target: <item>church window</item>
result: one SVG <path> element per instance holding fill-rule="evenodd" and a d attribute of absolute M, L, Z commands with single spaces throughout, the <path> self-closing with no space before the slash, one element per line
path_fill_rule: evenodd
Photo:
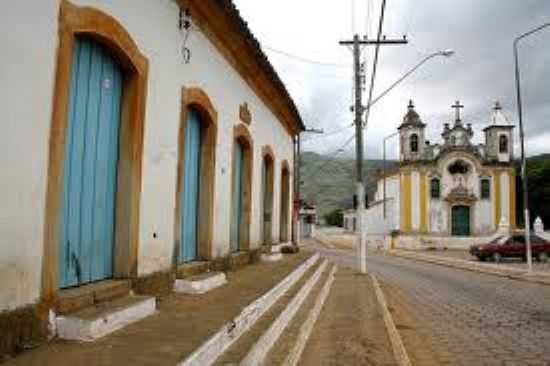
<path fill-rule="evenodd" d="M 431 187 L 431 198 L 435 199 L 439 199 L 440 197 L 440 180 L 437 178 L 433 178 L 430 183 Z"/>
<path fill-rule="evenodd" d="M 418 135 L 414 134 L 410 136 L 410 148 L 411 152 L 416 153 L 418 152 Z"/>
<path fill-rule="evenodd" d="M 499 138 L 499 153 L 508 153 L 508 140 L 507 136 L 503 135 L 502 134 Z"/>
<path fill-rule="evenodd" d="M 451 175 L 458 174 L 467 174 L 469 170 L 469 164 L 462 160 L 458 160 L 449 166 L 448 170 Z"/>
<path fill-rule="evenodd" d="M 481 198 L 484 199 L 490 199 L 491 195 L 491 187 L 490 180 L 487 178 L 482 178 L 481 181 Z"/>

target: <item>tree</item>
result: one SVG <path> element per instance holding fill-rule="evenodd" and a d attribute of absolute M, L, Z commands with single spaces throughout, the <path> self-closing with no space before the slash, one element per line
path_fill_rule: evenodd
<path fill-rule="evenodd" d="M 548 228 L 550 224 L 550 207 L 547 203 L 550 199 L 550 155 L 546 154 L 529 158 L 527 161 L 528 194 L 531 223 L 539 216 Z M 517 185 L 517 220 L 519 225 L 524 226 L 523 207 L 521 177 L 518 173 Z"/>
<path fill-rule="evenodd" d="M 324 215 L 324 218 L 327 224 L 327 225 L 334 226 L 342 227 L 343 225 L 343 211 L 340 209 L 334 209 Z"/>

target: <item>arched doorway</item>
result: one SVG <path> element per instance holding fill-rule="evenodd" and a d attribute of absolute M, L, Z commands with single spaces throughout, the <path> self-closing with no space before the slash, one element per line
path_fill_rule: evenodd
<path fill-rule="evenodd" d="M 288 162 L 284 161 L 281 174 L 281 188 L 280 221 L 280 241 L 284 243 L 289 241 L 289 225 L 290 191 L 290 173 L 288 165 Z"/>
<path fill-rule="evenodd" d="M 452 217 L 452 236 L 470 236 L 470 207 L 458 205 L 459 206 L 453 206 L 451 215 Z"/>
<path fill-rule="evenodd" d="M 252 177 L 252 155 L 253 149 L 251 136 L 248 130 L 244 125 L 240 124 L 234 130 L 233 158 L 232 171 L 232 181 L 230 242 L 230 248 L 231 252 L 245 251 L 249 249 L 250 237 L 250 225 Z"/>
<path fill-rule="evenodd" d="M 55 299 L 58 289 L 74 286 L 113 277 L 126 278 L 137 276 L 143 135 L 148 67 L 148 62 L 128 33 L 116 19 L 92 7 L 78 7 L 64 0 L 60 5 L 59 24 L 59 41 L 50 139 L 45 223 L 42 294 L 48 301 Z"/>
<path fill-rule="evenodd" d="M 185 134 L 185 147 L 183 167 L 182 193 L 180 197 L 181 201 L 181 237 L 179 258 L 181 263 L 197 260 L 199 209 L 199 198 L 201 155 L 202 141 L 203 134 L 201 117 L 196 109 L 190 108 L 188 112 L 188 116 Z"/>
<path fill-rule="evenodd" d="M 116 189 L 118 173 L 118 155 L 123 72 L 107 48 L 87 37 L 78 36 L 75 41 L 72 72 L 68 123 L 65 134 L 65 148 L 62 216 L 60 237 L 59 280 L 60 288 L 70 287 L 113 277 L 113 265 Z"/>
<path fill-rule="evenodd" d="M 200 87 L 182 88 L 182 110 L 179 137 L 177 189 L 175 200 L 175 234 L 174 261 L 176 265 L 198 260 L 207 260 L 211 259 L 214 188 L 215 168 L 216 164 L 217 114 L 207 94 Z"/>
<path fill-rule="evenodd" d="M 273 201 L 274 179 L 274 169 L 275 159 L 271 147 L 266 146 L 263 148 L 262 173 L 262 196 L 261 200 L 262 204 L 262 223 L 261 227 L 262 231 L 262 239 L 264 245 L 272 245 L 272 233 L 273 211 Z"/>

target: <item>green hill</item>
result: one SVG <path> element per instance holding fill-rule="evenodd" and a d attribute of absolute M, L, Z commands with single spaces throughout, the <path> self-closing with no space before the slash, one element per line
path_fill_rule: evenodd
<path fill-rule="evenodd" d="M 334 208 L 350 208 L 353 204 L 353 196 L 355 192 L 355 160 L 351 158 L 341 157 L 334 158 L 322 155 L 312 152 L 305 152 L 301 154 L 302 162 L 301 175 L 302 185 L 301 196 L 309 203 L 316 204 L 321 215 Z M 383 167 L 383 160 L 366 160 L 364 164 L 364 171 L 366 188 L 368 197 L 373 197 L 375 189 L 376 178 Z M 387 161 L 386 166 L 388 170 L 397 166 L 396 161 Z"/>

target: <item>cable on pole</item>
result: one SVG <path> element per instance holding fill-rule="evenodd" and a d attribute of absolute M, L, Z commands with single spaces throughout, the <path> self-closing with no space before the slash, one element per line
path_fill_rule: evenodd
<path fill-rule="evenodd" d="M 262 48 L 275 53 L 297 60 L 301 62 L 313 64 L 320 66 L 332 67 L 347 68 L 349 69 L 349 65 L 333 63 L 324 62 L 304 57 L 297 55 L 271 47 L 263 45 Z"/>
<path fill-rule="evenodd" d="M 377 67 L 379 55 L 380 42 L 381 38 L 385 12 L 386 0 L 382 0 L 381 11 L 379 22 L 377 37 L 377 43 L 375 47 L 375 54 L 373 64 L 373 68 L 371 76 L 371 81 L 369 90 L 369 94 L 366 114 L 365 119 L 365 124 L 364 128 L 366 128 L 369 119 L 370 111 L 370 107 L 372 100 L 375 81 L 377 71 Z"/>

